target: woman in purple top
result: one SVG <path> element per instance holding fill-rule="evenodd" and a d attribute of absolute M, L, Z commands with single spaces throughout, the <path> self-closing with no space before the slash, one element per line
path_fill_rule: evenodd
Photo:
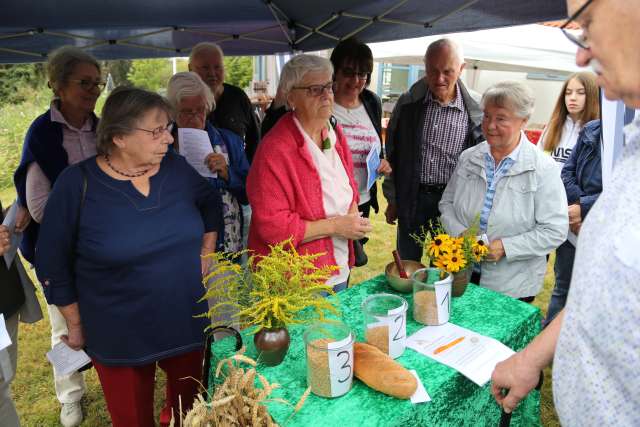
<path fill-rule="evenodd" d="M 206 319 L 195 317 L 207 310 L 206 302 L 198 302 L 205 291 L 201 283 L 202 273 L 208 267 L 200 256 L 214 251 L 217 234 L 222 229 L 220 196 L 216 190 L 178 155 L 167 150 L 173 139 L 171 135 L 170 106 L 161 96 L 137 88 L 122 88 L 113 92 L 105 103 L 97 140 L 98 156 L 69 167 L 60 175 L 49 197 L 37 246 L 36 269 L 48 302 L 57 306 L 66 320 L 69 333 L 63 340 L 74 349 L 85 348 L 97 370 L 114 426 L 154 426 L 153 397 L 156 364 L 167 372 L 167 401 L 160 418 L 161 425 L 169 424 L 171 413 L 178 414 L 179 395 L 183 410 L 188 410 L 197 391 L 198 382 L 184 378 L 200 379 Z"/>

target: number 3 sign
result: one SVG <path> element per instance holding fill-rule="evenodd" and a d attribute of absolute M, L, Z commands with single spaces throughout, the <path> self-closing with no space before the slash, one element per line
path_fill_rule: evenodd
<path fill-rule="evenodd" d="M 353 336 L 349 335 L 348 337 L 340 341 L 328 343 L 328 350 L 329 364 L 331 387 L 331 396 L 334 397 L 340 396 L 346 393 L 351 389 L 353 377 Z"/>

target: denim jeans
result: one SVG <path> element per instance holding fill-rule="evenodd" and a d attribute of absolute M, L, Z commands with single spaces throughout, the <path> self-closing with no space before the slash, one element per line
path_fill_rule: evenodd
<path fill-rule="evenodd" d="M 550 323 L 555 317 L 565 306 L 570 285 L 575 254 L 575 248 L 567 239 L 556 251 L 556 257 L 554 266 L 555 278 L 555 284 L 548 308 L 547 315 L 543 323 L 543 327 Z"/>
<path fill-rule="evenodd" d="M 409 221 L 398 219 L 397 240 L 397 246 L 401 259 L 406 260 L 412 260 L 420 262 L 423 254 L 423 247 L 414 240 L 411 236 L 412 234 L 417 235 L 421 234 L 422 228 L 429 228 L 430 222 L 435 223 L 440 215 L 438 204 L 443 193 L 435 192 L 419 192 L 416 201 L 416 209 L 415 216 Z"/>

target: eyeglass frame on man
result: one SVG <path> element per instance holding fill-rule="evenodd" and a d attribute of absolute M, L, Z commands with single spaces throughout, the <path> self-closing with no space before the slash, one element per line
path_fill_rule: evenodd
<path fill-rule="evenodd" d="M 583 31 L 580 35 L 576 36 L 568 32 L 566 29 L 571 23 L 576 21 L 578 17 L 582 14 L 593 1 L 594 0 L 588 0 L 571 16 L 570 16 L 560 28 L 562 32 L 571 42 L 575 44 L 579 47 L 586 50 L 590 48 L 589 44 L 586 39 Z"/>
<path fill-rule="evenodd" d="M 170 123 L 163 127 L 162 126 L 151 130 L 135 127 L 130 129 L 134 130 L 145 131 L 143 132 L 151 133 L 153 137 L 153 139 L 159 139 L 164 132 L 171 134 L 175 125 L 174 121 Z"/>
<path fill-rule="evenodd" d="M 89 91 L 93 89 L 94 87 L 99 89 L 100 92 L 102 92 L 106 86 L 106 82 L 102 81 L 95 81 L 84 79 L 67 79 L 68 82 L 71 82 L 78 83 L 82 89 Z"/>
<path fill-rule="evenodd" d="M 201 109 L 191 110 L 178 110 L 178 114 L 185 115 L 183 116 L 193 118 L 202 115 L 206 115 L 207 111 L 206 107 L 202 107 Z"/>
<path fill-rule="evenodd" d="M 333 93 L 333 82 L 328 82 L 327 84 L 321 85 L 296 86 L 291 89 L 303 90 L 307 90 L 307 95 L 315 97 L 321 96 L 326 90 L 330 93 Z"/>

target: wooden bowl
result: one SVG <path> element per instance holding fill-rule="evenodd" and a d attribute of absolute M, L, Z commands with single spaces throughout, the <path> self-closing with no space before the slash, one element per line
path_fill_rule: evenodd
<path fill-rule="evenodd" d="M 402 260 L 403 265 L 409 278 L 407 279 L 400 278 L 397 267 L 394 261 L 388 264 L 385 269 L 385 275 L 388 282 L 391 287 L 398 292 L 404 293 L 408 293 L 412 292 L 413 286 L 412 281 L 410 278 L 413 273 L 417 270 L 425 267 L 424 265 L 418 262 L 410 260 Z"/>

